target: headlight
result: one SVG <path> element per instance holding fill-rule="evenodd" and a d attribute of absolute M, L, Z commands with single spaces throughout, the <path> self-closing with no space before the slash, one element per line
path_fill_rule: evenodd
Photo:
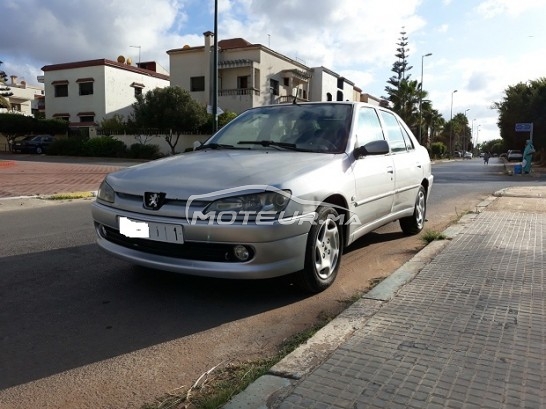
<path fill-rule="evenodd" d="M 108 202 L 113 203 L 115 198 L 115 193 L 112 187 L 107 183 L 105 178 L 101 184 L 98 191 L 97 198 L 104 201 Z"/>
<path fill-rule="evenodd" d="M 285 191 L 274 191 L 230 197 L 217 200 L 208 205 L 203 212 L 206 214 L 212 212 L 232 212 L 236 213 L 245 212 L 250 212 L 254 213 L 263 212 L 279 212 L 285 209 L 290 200 L 291 192 L 287 190 Z"/>

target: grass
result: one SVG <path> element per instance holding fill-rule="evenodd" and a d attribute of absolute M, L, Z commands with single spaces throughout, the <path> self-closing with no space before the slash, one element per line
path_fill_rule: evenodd
<path fill-rule="evenodd" d="M 433 241 L 438 240 L 444 240 L 447 238 L 443 233 L 433 230 L 427 230 L 422 234 L 421 239 L 425 244 L 429 244 Z"/>
<path fill-rule="evenodd" d="M 95 196 L 92 192 L 74 192 L 72 193 L 60 193 L 45 197 L 46 200 L 66 200 L 75 199 L 90 198 Z"/>
<path fill-rule="evenodd" d="M 200 376 L 190 388 L 185 389 L 181 388 L 174 392 L 170 393 L 153 403 L 144 405 L 141 409 L 216 409 L 227 403 L 230 399 L 245 389 L 258 378 L 268 373 L 269 369 L 313 336 L 313 335 L 336 317 L 322 313 L 318 316 L 318 321 L 310 328 L 294 335 L 282 343 L 274 356 L 248 362 L 234 363 L 222 363 L 212 368 Z M 357 294 L 340 302 L 344 310 L 360 298 L 363 294 Z M 378 278 L 370 281 L 370 288 L 378 284 L 384 278 Z"/>

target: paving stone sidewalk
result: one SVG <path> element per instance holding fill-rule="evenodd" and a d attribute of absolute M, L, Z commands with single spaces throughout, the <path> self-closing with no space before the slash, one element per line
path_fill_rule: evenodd
<path fill-rule="evenodd" d="M 403 284 L 390 297 L 376 296 L 373 291 L 355 303 L 355 315 L 374 308 L 361 326 L 357 324 L 351 334 L 320 363 L 305 374 L 290 369 L 290 362 L 282 365 L 290 370 L 274 372 L 262 378 L 226 405 L 225 409 L 246 408 L 308 409 L 319 408 L 405 408 L 507 408 L 546 408 L 546 281 L 544 277 L 546 234 L 546 187 L 536 189 L 505 190 L 480 213 L 465 216 L 453 237 L 414 277 Z"/>
<path fill-rule="evenodd" d="M 67 163 L 13 160 L 2 160 L 0 164 L 0 198 L 43 195 L 88 191 L 96 191 L 104 177 L 108 173 L 120 169 L 122 166 L 87 163 Z"/>

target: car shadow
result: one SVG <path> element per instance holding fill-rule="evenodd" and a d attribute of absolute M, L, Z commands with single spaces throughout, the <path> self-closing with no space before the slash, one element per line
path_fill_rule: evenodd
<path fill-rule="evenodd" d="M 0 389 L 6 388 L 151 346 L 211 329 L 223 324 L 255 315 L 300 301 L 309 296 L 300 291 L 286 278 L 255 281 L 226 280 L 193 277 L 170 273 L 139 269 L 135 272 L 131 265 L 105 255 L 95 244 L 0 258 Z"/>

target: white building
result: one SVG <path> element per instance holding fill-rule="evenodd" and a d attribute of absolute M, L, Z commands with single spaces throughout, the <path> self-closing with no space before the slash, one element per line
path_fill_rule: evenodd
<path fill-rule="evenodd" d="M 132 105 L 135 101 L 135 95 L 160 87 L 161 88 L 169 86 L 169 77 L 161 67 L 152 62 L 140 63 L 141 68 L 125 63 L 125 58 L 119 57 L 117 61 L 103 59 L 48 65 L 43 67 L 45 91 L 45 115 L 47 119 L 56 118 L 68 121 L 72 127 L 82 126 L 86 127 L 99 125 L 102 120 L 118 114 L 127 119 L 132 112 Z"/>
<path fill-rule="evenodd" d="M 23 80 L 19 81 L 17 76 L 13 75 L 10 78 L 10 82 L 4 85 L 10 89 L 6 92 L 13 94 L 5 98 L 10 102 L 11 106 L 10 111 L 4 108 L 0 108 L 0 112 L 20 113 L 24 115 L 31 116 L 38 112 L 43 111 L 44 88 L 40 86 L 33 86 L 29 85 Z"/>
<path fill-rule="evenodd" d="M 329 69 L 322 66 L 312 68 L 311 95 L 311 100 L 316 101 L 359 101 L 361 90 L 355 86 L 354 82 L 349 80 Z"/>
<path fill-rule="evenodd" d="M 241 38 L 218 41 L 218 106 L 224 111 L 241 112 L 252 107 L 271 104 L 292 102 L 294 98 L 300 101 L 317 101 L 326 100 L 329 92 L 332 96 L 332 100 L 340 100 L 340 91 L 344 100 L 359 100 L 361 96 L 355 97 L 355 84 L 323 67 L 313 69 L 297 61 L 276 52 L 260 44 L 252 44 Z M 210 31 L 204 33 L 204 46 L 191 47 L 187 45 L 182 48 L 167 51 L 170 61 L 171 85 L 188 90 L 194 99 L 204 104 L 212 105 L 214 48 L 213 44 L 214 34 Z"/>

